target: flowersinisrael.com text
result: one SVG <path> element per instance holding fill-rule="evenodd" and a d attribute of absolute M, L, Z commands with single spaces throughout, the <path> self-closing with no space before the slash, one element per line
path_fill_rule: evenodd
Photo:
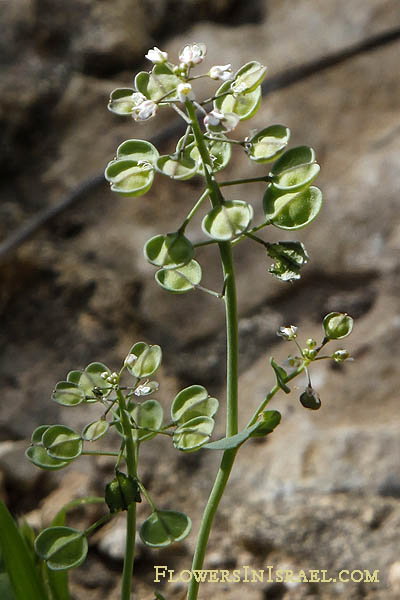
<path fill-rule="evenodd" d="M 198 582 L 221 583 L 253 583 L 262 582 L 271 583 L 275 582 L 286 583 L 306 583 L 310 582 L 327 583 L 339 582 L 344 583 L 379 583 L 379 570 L 357 569 L 343 569 L 337 572 L 328 573 L 327 569 L 307 569 L 295 571 L 291 569 L 276 568 L 268 564 L 264 569 L 254 569 L 246 565 L 239 569 L 230 570 L 226 569 L 217 569 L 185 570 L 179 571 L 171 570 L 165 565 L 154 566 L 155 572 L 154 582 L 158 583 L 164 580 L 171 582 L 179 581 L 187 583 L 193 579 Z"/>

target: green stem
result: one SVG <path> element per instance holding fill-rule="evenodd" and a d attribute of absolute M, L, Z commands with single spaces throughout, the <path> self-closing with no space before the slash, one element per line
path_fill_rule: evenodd
<path fill-rule="evenodd" d="M 230 242 L 222 242 L 218 244 L 222 263 L 225 285 L 225 292 L 224 296 L 226 313 L 227 345 L 227 411 L 226 436 L 232 436 L 238 432 L 238 321 L 235 276 Z M 210 495 L 203 515 L 192 565 L 192 570 L 202 568 L 208 541 L 213 521 L 228 480 L 236 455 L 236 450 L 229 450 L 224 452 L 219 470 Z M 195 139 L 202 160 L 211 202 L 213 207 L 220 205 L 223 199 L 217 183 L 211 172 L 212 164 L 203 135 L 196 117 L 195 107 L 188 101 L 186 107 L 190 118 Z M 199 583 L 192 577 L 188 590 L 187 600 L 196 600 L 198 595 Z"/>
<path fill-rule="evenodd" d="M 266 397 L 256 410 L 250 420 L 246 426 L 246 429 L 252 425 L 256 422 L 259 415 L 264 409 L 270 401 L 274 396 L 281 388 L 276 384 L 269 392 Z M 306 369 L 304 362 L 296 371 L 289 375 L 285 378 L 284 382 L 287 383 L 296 377 Z"/>
<path fill-rule="evenodd" d="M 119 452 L 115 452 L 111 451 L 109 452 L 105 451 L 83 451 L 82 450 L 81 455 L 85 455 L 104 456 L 119 456 Z"/>
<path fill-rule="evenodd" d="M 110 520 L 111 519 L 116 515 L 109 513 L 102 517 L 83 532 L 86 537 L 88 536 L 99 527 Z"/>
<path fill-rule="evenodd" d="M 135 549 L 136 527 L 136 503 L 134 502 L 128 505 L 126 527 L 126 542 L 121 591 L 121 600 L 130 600 L 131 594 L 131 588 Z M 120 412 L 120 417 L 125 439 L 126 451 L 126 460 L 128 475 L 136 478 L 136 450 L 131 427 L 126 412 L 127 407 L 124 395 L 118 387 L 116 391 Z"/>
<path fill-rule="evenodd" d="M 259 176 L 261 177 L 247 178 L 240 179 L 229 181 L 218 182 L 218 185 L 221 187 L 237 185 L 245 184 L 249 183 L 262 182 L 268 183 L 270 181 L 270 177 L 268 176 Z"/>
<path fill-rule="evenodd" d="M 209 194 L 209 190 L 207 188 L 202 194 L 185 219 L 179 229 L 179 232 L 183 234 L 184 233 L 187 226 L 195 214 Z"/>
<path fill-rule="evenodd" d="M 144 486 L 142 482 L 139 480 L 137 480 L 139 487 L 141 491 L 152 510 L 152 512 L 157 512 L 157 509 L 149 494 L 147 490 Z"/>

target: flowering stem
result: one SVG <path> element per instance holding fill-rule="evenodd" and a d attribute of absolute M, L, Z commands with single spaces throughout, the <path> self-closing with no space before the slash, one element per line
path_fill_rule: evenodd
<path fill-rule="evenodd" d="M 121 595 L 121 600 L 130 600 L 135 548 L 136 528 L 136 503 L 132 502 L 128 507 L 127 511 L 126 534 L 126 545 L 122 578 Z M 120 414 L 121 423 L 123 430 L 126 448 L 125 458 L 126 460 L 128 475 L 132 477 L 136 478 L 136 462 L 137 454 L 131 426 L 126 411 L 127 410 L 125 398 L 121 391 L 118 387 L 116 391 Z"/>
<path fill-rule="evenodd" d="M 237 433 L 238 429 L 238 321 L 235 278 L 231 242 L 218 242 L 223 269 L 225 284 L 224 296 L 226 313 L 227 347 L 227 411 L 226 436 L 231 436 Z M 192 564 L 192 571 L 202 568 L 208 541 L 213 521 L 228 480 L 236 455 L 236 450 L 228 450 L 223 453 L 222 461 L 203 515 Z M 195 140 L 202 160 L 211 202 L 213 207 L 219 206 L 223 199 L 217 182 L 211 173 L 211 161 L 204 138 L 197 120 L 194 106 L 187 100 L 186 107 L 191 123 Z M 199 584 L 193 577 L 189 584 L 187 600 L 197 600 Z"/>

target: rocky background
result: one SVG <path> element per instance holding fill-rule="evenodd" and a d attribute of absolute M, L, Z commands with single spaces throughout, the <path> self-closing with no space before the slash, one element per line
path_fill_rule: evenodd
<path fill-rule="evenodd" d="M 234 70 L 251 58 L 270 66 L 263 106 L 250 124 L 241 125 L 241 132 L 279 122 L 292 128 L 292 143 L 313 145 L 322 168 L 318 184 L 324 192 L 325 206 L 316 223 L 293 237 L 273 233 L 276 239 L 302 239 L 311 257 L 300 282 L 291 287 L 273 280 L 262 248 L 246 241 L 236 251 L 240 305 L 242 424 L 274 382 L 267 360 L 271 354 L 281 361 L 291 350 L 274 334 L 280 325 L 298 324 L 300 338 L 321 337 L 321 318 L 331 310 L 346 311 L 356 319 L 354 332 L 345 345 L 357 360 L 339 367 L 318 362 L 311 373 L 324 405 L 318 413 L 308 412 L 296 401 L 304 382 L 297 381 L 290 396 L 277 396 L 272 405 L 283 413 L 283 423 L 269 439 L 243 447 L 215 523 L 207 563 L 208 568 L 265 567 L 328 569 L 334 576 L 340 569 L 380 570 L 379 583 L 205 585 L 201 597 L 299 600 L 305 598 L 394 599 L 400 596 L 400 452 L 399 373 L 400 336 L 399 113 L 400 6 L 397 0 L 250 0 L 97 0 L 0 0 L 2 18 L 0 102 L 1 143 L 0 266 L 1 354 L 0 495 L 17 516 L 25 515 L 34 526 L 47 525 L 60 504 L 82 494 L 102 494 L 104 482 L 113 474 L 109 459 L 79 459 L 68 470 L 52 474 L 37 471 L 23 456 L 33 429 L 41 423 L 64 422 L 79 428 L 94 418 L 85 409 L 64 410 L 49 401 L 53 385 L 69 371 L 99 359 L 116 369 L 134 341 L 142 339 L 163 346 L 164 360 L 159 397 L 167 410 L 177 389 L 198 382 L 223 400 L 224 360 L 223 310 L 218 301 L 199 292 L 179 297 L 169 295 L 155 285 L 153 268 L 142 259 L 142 244 L 155 233 L 173 231 L 200 191 L 198 181 L 177 184 L 159 176 L 149 195 L 134 200 L 113 196 L 100 175 L 118 144 L 126 138 L 153 136 L 163 153 L 173 148 L 177 133 L 169 112 L 142 126 L 106 112 L 107 97 L 113 88 L 130 86 L 133 72 L 148 67 L 142 55 L 155 44 L 175 55 L 187 41 L 205 41 L 210 64 L 232 63 Z M 152 552 L 139 545 L 135 599 L 153 598 L 154 563 L 188 569 L 200 516 L 218 464 L 218 453 L 179 454 L 166 439 L 143 446 L 141 474 L 161 506 L 185 510 L 193 517 L 194 534 L 169 550 Z M 117 600 L 123 546 L 123 519 L 117 518 L 94 537 L 88 561 L 71 575 L 74 598 Z M 204 248 L 199 256 L 210 288 L 220 289 L 221 277 L 213 249 Z M 251 164 L 237 151 L 223 178 L 259 175 L 264 170 Z M 258 207 L 264 188 L 252 185 L 239 191 Z M 172 583 L 162 588 L 170 600 L 183 598 L 182 584 Z M 71 523 L 86 524 L 96 516 L 96 510 L 73 514 Z M 9 238 L 26 226 L 32 229 L 29 239 Z M 34 224 L 53 211 L 53 216 L 39 230 Z M 140 521 L 147 515 L 144 503 L 139 508 Z M 224 419 L 221 413 L 216 434 L 221 434 Z"/>

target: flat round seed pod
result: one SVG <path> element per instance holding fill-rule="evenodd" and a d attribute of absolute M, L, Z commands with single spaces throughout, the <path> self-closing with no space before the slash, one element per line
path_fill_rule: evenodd
<path fill-rule="evenodd" d="M 249 226 L 253 216 L 253 210 L 250 204 L 239 200 L 227 201 L 211 210 L 204 218 L 202 224 L 203 231 L 211 238 L 218 241 L 228 241 L 245 232 Z"/>

